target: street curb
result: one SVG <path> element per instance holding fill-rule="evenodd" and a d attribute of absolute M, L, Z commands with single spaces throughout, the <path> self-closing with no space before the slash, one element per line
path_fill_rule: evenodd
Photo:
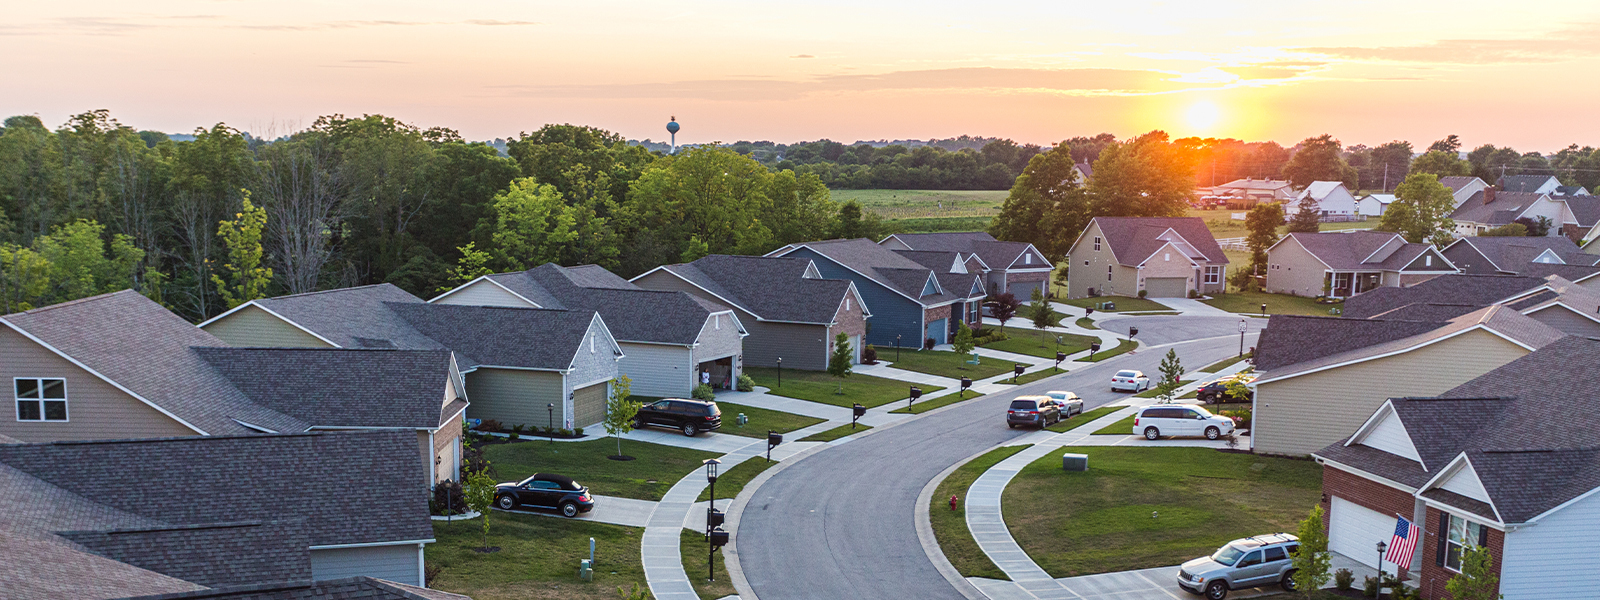
<path fill-rule="evenodd" d="M 737 554 L 738 527 L 743 511 L 756 491 L 770 478 L 790 465 L 798 462 L 816 453 L 829 448 L 829 444 L 822 444 L 778 462 L 777 466 L 769 468 L 750 481 L 733 500 L 725 514 L 727 529 L 730 533 L 728 544 L 722 548 L 725 567 L 737 594 L 741 600 L 758 600 L 744 575 Z M 765 459 L 759 455 L 747 460 Z M 861 435 L 877 430 L 875 428 L 862 433 Z"/>
<path fill-rule="evenodd" d="M 952 465 L 937 475 L 920 491 L 915 509 L 915 521 L 918 537 L 927 556 L 944 578 L 959 592 L 969 600 L 989 600 L 989 597 L 981 592 L 957 570 L 944 554 L 931 527 L 930 505 L 933 492 L 953 471 L 983 455 L 1006 445 L 1002 444 L 979 452 Z"/>

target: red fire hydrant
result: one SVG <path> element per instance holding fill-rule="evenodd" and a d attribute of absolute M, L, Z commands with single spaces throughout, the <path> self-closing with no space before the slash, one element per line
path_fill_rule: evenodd
<path fill-rule="evenodd" d="M 958 502 L 958 497 L 953 494 L 950 498 L 949 502 L 951 510 L 953 511 L 957 510 Z"/>

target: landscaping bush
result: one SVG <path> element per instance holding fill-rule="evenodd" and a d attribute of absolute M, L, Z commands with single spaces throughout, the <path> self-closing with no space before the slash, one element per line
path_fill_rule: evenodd
<path fill-rule="evenodd" d="M 557 431 L 557 435 L 563 437 L 573 437 L 573 432 L 565 428 L 561 428 Z"/>
<path fill-rule="evenodd" d="M 1147 297 L 1148 291 L 1144 289 L 1140 289 L 1137 295 L 1138 298 L 1143 299 Z"/>
<path fill-rule="evenodd" d="M 485 419 L 480 422 L 480 424 L 475 428 L 480 431 L 498 431 L 502 430 L 503 426 L 499 421 L 492 419 Z"/>
<path fill-rule="evenodd" d="M 861 362 L 864 364 L 876 364 L 878 359 L 876 350 L 874 346 L 869 344 L 865 346 L 862 352 Z"/>
<path fill-rule="evenodd" d="M 1363 592 L 1365 596 L 1372 598 L 1377 598 L 1379 593 L 1381 582 L 1377 577 L 1369 576 L 1364 576 L 1364 587 Z"/>
<path fill-rule="evenodd" d="M 1334 575 L 1335 585 L 1336 589 L 1341 590 L 1349 590 L 1353 589 L 1354 573 L 1348 569 L 1342 568 L 1336 571 Z"/>
<path fill-rule="evenodd" d="M 754 380 L 746 374 L 740 374 L 737 380 L 736 387 L 737 390 L 743 392 L 750 392 L 754 390 L 755 384 Z"/>
<path fill-rule="evenodd" d="M 1188 298 L 1193 299 L 1198 298 L 1200 295 L 1198 291 L 1191 288 L 1188 292 Z"/>
<path fill-rule="evenodd" d="M 575 437 L 582 437 L 584 434 L 584 428 L 578 427 L 572 430 Z"/>
<path fill-rule="evenodd" d="M 512 433 L 519 434 L 523 433 L 526 429 L 526 424 L 517 424 L 512 427 Z"/>
<path fill-rule="evenodd" d="M 1236 429 L 1250 429 L 1252 420 L 1252 412 L 1248 409 L 1239 409 L 1237 410 L 1225 410 L 1219 411 L 1218 415 L 1233 418 L 1236 422 Z"/>
<path fill-rule="evenodd" d="M 924 344 L 924 350 L 931 350 L 935 347 L 936 343 L 935 339 L 930 337 L 925 339 Z"/>
<path fill-rule="evenodd" d="M 706 401 L 713 401 L 715 396 L 714 388 L 708 384 L 701 384 L 693 388 L 691 396 L 695 399 Z"/>
<path fill-rule="evenodd" d="M 430 500 L 430 514 L 436 516 L 445 516 L 463 513 L 467 511 L 467 507 L 463 489 L 458 482 L 447 480 L 434 486 L 433 494 Z"/>

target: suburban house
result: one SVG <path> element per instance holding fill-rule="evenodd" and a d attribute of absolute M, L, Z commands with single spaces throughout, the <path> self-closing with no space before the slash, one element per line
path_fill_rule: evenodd
<path fill-rule="evenodd" d="M 1478 192 L 1488 189 L 1489 185 L 1480 178 L 1472 176 L 1445 176 L 1438 179 L 1439 183 L 1451 190 L 1454 200 L 1454 205 L 1458 207 Z"/>
<path fill-rule="evenodd" d="M 1461 570 L 1461 549 L 1481 545 L 1494 557 L 1493 571 L 1499 579 L 1499 594 L 1508 599 L 1572 600 L 1592 598 L 1600 587 L 1600 544 L 1592 534 L 1600 506 L 1600 439 L 1589 418 L 1574 418 L 1595 408 L 1600 343 L 1569 336 L 1434 397 L 1396 397 L 1382 402 L 1348 438 L 1313 453 L 1323 467 L 1323 485 L 1330 549 L 1371 566 L 1377 566 L 1374 544 L 1390 541 L 1400 514 L 1422 529 L 1408 578 L 1426 600 L 1447 599 L 1445 583 Z M 1385 562 L 1385 569 L 1392 574 L 1398 566 Z"/>
<path fill-rule="evenodd" d="M 573 428 L 590 426 L 604 419 L 605 406 L 622 352 L 600 315 L 590 310 L 577 310 L 431 305 L 388 283 L 250 301 L 199 326 L 233 346 L 310 347 L 445 350 L 452 352 L 463 376 L 467 396 L 473 400 L 465 416 L 480 419 L 493 419 L 504 424 Z"/>
<path fill-rule="evenodd" d="M 899 252 L 864 238 L 790 244 L 768 253 L 768 257 L 788 257 L 810 260 L 824 278 L 850 279 L 873 313 L 865 342 L 881 347 L 896 346 L 921 349 L 929 339 L 935 344 L 948 343 L 958 324 L 979 322 L 981 301 L 986 295 L 982 273 L 973 268 L 979 262 L 972 257 L 958 258 L 955 253 L 944 253 L 947 259 L 935 269 Z"/>
<path fill-rule="evenodd" d="M 744 327 L 732 309 L 682 291 L 644 289 L 594 264 L 568 268 L 548 263 L 525 271 L 488 275 L 459 286 L 428 301 L 440 305 L 467 305 L 554 309 L 592 310 L 598 312 L 622 349 L 623 357 L 618 364 L 619 373 L 630 378 L 633 395 L 660 397 L 688 397 L 703 378 L 718 388 L 733 389 L 742 370 Z"/>
<path fill-rule="evenodd" d="M 1389 397 L 1435 396 L 1564 337 L 1561 332 L 1504 306 L 1490 306 L 1448 319 L 1429 321 L 1409 319 L 1362 319 L 1273 315 L 1261 335 L 1255 355 L 1259 377 L 1251 386 L 1255 389 L 1251 442 L 1255 452 L 1305 456 L 1349 435 Z"/>
<path fill-rule="evenodd" d="M 410 431 L 389 430 L 8 444 L 0 444 L 0 504 L 7 508 L 0 520 L 0 588 L 8 598 L 100 598 L 232 592 L 227 598 L 249 598 L 258 588 L 368 588 L 364 598 L 404 598 L 393 590 L 417 591 L 424 583 L 424 546 L 435 541 L 429 515 L 429 487 L 413 474 L 423 466 Z M 274 599 L 328 596 L 266 596 Z"/>
<path fill-rule="evenodd" d="M 799 258 L 711 255 L 689 263 L 661 266 L 632 279 L 631 283 L 645 289 L 685 292 L 732 311 L 750 334 L 743 340 L 743 359 L 746 366 L 776 367 L 780 364 L 795 369 L 825 371 L 838 333 L 845 333 L 858 363 L 870 313 L 853 281 L 845 279 L 824 279 L 812 261 Z"/>
<path fill-rule="evenodd" d="M 1451 215 L 1455 223 L 1455 233 L 1457 237 L 1477 236 L 1490 229 L 1509 224 L 1520 218 L 1525 218 L 1536 222 L 1543 218 L 1550 223 L 1549 236 L 1562 235 L 1566 224 L 1579 224 L 1580 220 L 1565 201 L 1553 198 L 1548 193 L 1520 192 L 1502 192 L 1490 187 L 1476 193 L 1456 208 Z"/>
<path fill-rule="evenodd" d="M 1225 290 L 1228 260 L 1201 218 L 1195 217 L 1095 217 L 1077 238 L 1068 253 L 1069 298 L 1081 298 L 1095 296 L 1138 296 L 1142 290 L 1150 297 L 1184 298 L 1194 294 L 1204 295 Z"/>
<path fill-rule="evenodd" d="M 1493 305 L 1504 306 L 1570 335 L 1600 338 L 1600 292 L 1554 275 L 1545 278 L 1502 275 L 1447 275 L 1407 288 L 1387 289 L 1357 296 L 1347 301 L 1345 316 L 1355 318 L 1401 319 L 1418 320 L 1447 319 Z"/>
<path fill-rule="evenodd" d="M 1357 214 L 1371 217 L 1383 215 L 1389 205 L 1395 201 L 1396 197 L 1392 194 L 1370 194 L 1357 201 Z"/>
<path fill-rule="evenodd" d="M 1500 177 L 1496 185 L 1501 191 L 1506 192 L 1541 194 L 1555 194 L 1562 185 L 1556 177 L 1549 175 L 1516 175 Z"/>
<path fill-rule="evenodd" d="M 1093 168 L 1089 161 L 1074 163 L 1073 170 L 1080 185 L 1085 185 L 1089 183 L 1093 176 Z"/>
<path fill-rule="evenodd" d="M 12 383 L 16 419 L 0 419 L 0 435 L 27 442 L 119 439 L 367 429 L 408 431 L 425 470 L 416 474 L 426 483 L 459 479 L 461 426 L 468 403 L 460 373 L 449 351 L 427 350 L 229 348 L 226 342 L 196 327 L 135 291 L 121 291 L 0 317 L 0 379 Z"/>
<path fill-rule="evenodd" d="M 1325 217 L 1358 215 L 1357 200 L 1341 181 L 1314 181 L 1283 206 L 1285 215 L 1291 217 L 1298 211 L 1302 203 L 1311 202 L 1316 206 L 1319 213 Z"/>
<path fill-rule="evenodd" d="M 1591 195 L 1590 191 L 1586 188 L 1582 186 L 1564 186 L 1558 186 L 1553 193 L 1557 195 L 1570 196 L 1586 196 Z"/>
<path fill-rule="evenodd" d="M 1464 274 L 1518 274 L 1531 263 L 1590 266 L 1600 262 L 1600 256 L 1586 254 L 1567 237 L 1525 237 L 1462 237 L 1441 249 L 1441 253 Z"/>
<path fill-rule="evenodd" d="M 1265 287 L 1267 292 L 1306 296 L 1326 295 L 1338 298 L 1348 297 L 1376 288 L 1409 285 L 1444 274 L 1457 272 L 1455 266 L 1430 244 L 1410 243 L 1398 234 L 1363 230 L 1338 233 L 1289 233 L 1268 249 L 1268 265 Z"/>
<path fill-rule="evenodd" d="M 1280 180 L 1245 178 L 1209 188 L 1206 196 L 1225 201 L 1230 208 L 1249 208 L 1264 202 L 1286 202 L 1294 199 L 1296 194 L 1290 181 Z"/>
<path fill-rule="evenodd" d="M 880 241 L 880 245 L 899 251 L 924 251 L 955 252 L 965 257 L 978 256 L 985 279 L 988 294 L 1010 293 L 1019 300 L 1027 303 L 1035 290 L 1048 295 L 1050 274 L 1055 267 L 1030 243 L 998 241 L 986 232 L 895 234 Z"/>

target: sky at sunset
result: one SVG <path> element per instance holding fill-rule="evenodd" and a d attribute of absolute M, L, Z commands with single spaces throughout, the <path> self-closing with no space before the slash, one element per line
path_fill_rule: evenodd
<path fill-rule="evenodd" d="M 9 2 L 0 28 L 6 76 L 0 79 L 0 114 L 36 114 L 54 128 L 72 113 L 103 107 L 131 127 L 180 133 L 222 122 L 260 135 L 303 128 L 319 115 L 381 113 L 424 127 L 450 126 L 472 140 L 507 137 L 556 121 L 593 125 L 633 138 L 663 139 L 670 115 L 684 124 L 679 143 L 928 138 L 973 134 L 1046 144 L 1071 136 L 1109 132 L 1124 138 L 1159 127 L 1173 134 L 1276 140 L 1287 145 L 1326 131 L 1351 144 L 1407 140 L 1420 147 L 1453 132 L 1470 148 L 1485 143 L 1550 152 L 1574 143 L 1600 146 L 1600 4 L 1594 0 L 1468 0 L 980 2 L 896 1 L 548 2 L 491 0 L 349 2 L 261 1 Z"/>

